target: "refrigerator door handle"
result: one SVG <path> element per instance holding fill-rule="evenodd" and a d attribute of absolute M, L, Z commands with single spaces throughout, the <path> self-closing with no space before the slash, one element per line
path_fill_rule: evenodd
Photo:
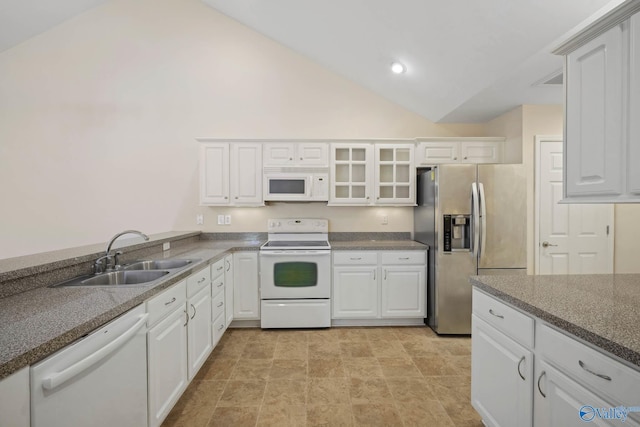
<path fill-rule="evenodd" d="M 479 183 L 479 195 L 480 215 L 481 221 L 480 238 L 481 244 L 478 251 L 478 258 L 480 259 L 485 251 L 486 247 L 487 225 L 486 205 L 486 201 L 483 183 Z"/>
<path fill-rule="evenodd" d="M 478 255 L 479 250 L 480 238 L 480 227 L 479 196 L 477 184 L 473 181 L 471 190 L 472 206 L 472 217 L 473 237 L 473 241 L 472 254 L 474 257 Z"/>

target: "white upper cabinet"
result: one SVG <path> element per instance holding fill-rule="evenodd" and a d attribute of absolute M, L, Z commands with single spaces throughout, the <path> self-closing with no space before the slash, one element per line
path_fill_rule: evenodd
<path fill-rule="evenodd" d="M 332 143 L 330 148 L 331 156 L 329 205 L 368 205 L 372 203 L 373 173 L 373 160 L 374 156 L 373 145 L 368 143 Z"/>
<path fill-rule="evenodd" d="M 557 49 L 555 53 L 565 55 L 565 115 L 566 119 L 564 145 L 565 158 L 564 179 L 565 201 L 580 203 L 609 203 L 640 202 L 640 172 L 636 169 L 640 158 L 640 143 L 637 119 L 640 113 L 639 102 L 639 74 L 640 38 L 638 34 L 640 2 L 625 2 L 625 3 L 596 22 Z"/>
<path fill-rule="evenodd" d="M 389 205 L 415 205 L 415 185 L 414 144 L 405 144 L 395 143 L 385 144 L 375 143 L 375 184 L 376 196 L 375 203 Z"/>
<path fill-rule="evenodd" d="M 450 163 L 502 163 L 503 155 L 504 138 L 421 138 L 417 140 L 416 151 L 416 162 L 417 166 L 423 166 Z"/>
<path fill-rule="evenodd" d="M 201 142 L 200 147 L 200 205 L 240 206 L 259 206 L 264 205 L 262 194 L 262 144 L 254 142 Z"/>
<path fill-rule="evenodd" d="M 299 143 L 293 142 L 269 142 L 264 144 L 264 167 L 271 167 L 296 166 L 321 167 L 328 167 L 329 163 L 328 151 L 329 147 L 328 143 L 320 142 L 303 142 Z"/>

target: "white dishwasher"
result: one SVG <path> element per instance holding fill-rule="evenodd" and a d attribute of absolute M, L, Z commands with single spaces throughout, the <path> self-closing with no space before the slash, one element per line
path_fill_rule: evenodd
<path fill-rule="evenodd" d="M 147 423 L 146 318 L 144 306 L 140 305 L 104 326 L 31 367 L 31 427 L 79 427 L 83 426 L 100 427 L 145 427 Z"/>

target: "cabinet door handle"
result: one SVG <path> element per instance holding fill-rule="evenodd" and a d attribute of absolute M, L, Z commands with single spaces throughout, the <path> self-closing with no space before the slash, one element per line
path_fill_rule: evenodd
<path fill-rule="evenodd" d="M 220 271 L 225 267 L 221 266 L 219 267 L 215 270 Z"/>
<path fill-rule="evenodd" d="M 227 267 L 226 271 L 230 271 L 231 264 L 227 259 L 226 261 Z"/>
<path fill-rule="evenodd" d="M 376 280 L 376 271 L 374 268 L 373 273 L 373 280 Z"/>
<path fill-rule="evenodd" d="M 384 269 L 384 275 L 383 280 L 386 280 L 387 278 L 387 271 L 388 270 Z"/>
<path fill-rule="evenodd" d="M 598 377 L 608 381 L 612 381 L 612 378 L 606 375 L 597 373 L 593 371 L 586 367 L 585 363 L 580 360 L 578 362 L 580 367 L 587 372 Z"/>
<path fill-rule="evenodd" d="M 363 258 L 359 257 L 351 257 L 350 260 L 360 260 Z"/>
<path fill-rule="evenodd" d="M 220 282 L 220 284 L 216 286 L 219 288 L 223 286 L 224 286 L 224 282 Z"/>
<path fill-rule="evenodd" d="M 400 257 L 397 259 L 402 260 L 409 260 L 409 257 Z"/>
<path fill-rule="evenodd" d="M 219 328 L 218 327 L 218 331 L 222 330 L 224 328 L 224 324 L 221 324 Z"/>
<path fill-rule="evenodd" d="M 504 316 L 499 314 L 497 314 L 492 310 L 494 309 L 489 309 L 489 313 L 492 315 L 501 319 L 504 319 Z"/>
<path fill-rule="evenodd" d="M 218 308 L 223 306 L 223 304 L 225 303 L 221 302 L 217 305 Z"/>
<path fill-rule="evenodd" d="M 176 297 L 173 297 L 172 300 L 165 303 L 165 306 L 167 306 L 171 304 L 176 301 Z"/>
<path fill-rule="evenodd" d="M 191 316 L 191 320 L 192 319 L 196 316 L 196 311 L 197 313 L 195 306 L 192 304 L 189 305 L 192 307 L 193 311 L 193 316 Z"/>
<path fill-rule="evenodd" d="M 187 311 L 188 310 L 184 310 L 184 312 L 186 316 L 186 321 L 184 325 L 182 326 L 186 327 L 189 321 L 189 315 Z"/>
<path fill-rule="evenodd" d="M 542 392 L 540 385 L 540 380 L 541 382 L 542 377 L 546 375 L 546 372 L 544 371 L 543 370 L 539 377 L 537 383 L 538 390 L 540 394 L 543 398 L 546 398 L 546 394 Z"/>
<path fill-rule="evenodd" d="M 518 373 L 521 378 L 521 379 L 526 381 L 525 377 L 522 374 L 520 369 L 521 363 L 525 361 L 525 356 L 523 356 L 520 360 L 517 366 Z"/>
<path fill-rule="evenodd" d="M 199 284 L 204 282 L 206 279 L 206 277 L 202 277 L 197 283 Z"/>

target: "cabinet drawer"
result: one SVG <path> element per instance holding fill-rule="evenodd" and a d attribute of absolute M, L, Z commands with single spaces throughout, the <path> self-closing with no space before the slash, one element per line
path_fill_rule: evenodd
<path fill-rule="evenodd" d="M 191 297 L 210 283 L 211 279 L 210 269 L 207 267 L 193 274 L 187 278 L 187 296 Z"/>
<path fill-rule="evenodd" d="M 334 264 L 359 265 L 365 264 L 370 265 L 377 265 L 377 251 L 341 251 L 339 252 L 333 252 L 333 260 Z"/>
<path fill-rule="evenodd" d="M 222 258 L 217 261 L 211 265 L 211 276 L 212 280 L 223 274 L 224 274 L 224 258 Z"/>
<path fill-rule="evenodd" d="M 532 348 L 534 340 L 534 320 L 530 317 L 518 311 L 499 301 L 475 289 L 473 291 L 473 313 L 475 314 L 496 328 L 525 346 Z"/>
<path fill-rule="evenodd" d="M 177 307 L 184 304 L 186 301 L 186 281 L 182 281 L 149 300 L 146 303 L 146 309 L 149 314 L 147 325 L 150 327 L 166 315 Z"/>
<path fill-rule="evenodd" d="M 613 405 L 634 406 L 638 404 L 638 396 L 640 396 L 640 372 L 632 369 L 604 354 L 576 340 L 545 325 L 540 324 L 536 331 L 536 352 L 546 360 L 574 378 L 601 394 L 605 394 L 614 400 Z"/>
<path fill-rule="evenodd" d="M 426 253 L 423 251 L 386 251 L 381 253 L 381 264 L 392 264 L 396 265 L 409 264 L 426 264 Z"/>
<path fill-rule="evenodd" d="M 226 324 L 225 317 L 224 315 L 220 315 L 214 320 L 213 325 L 213 329 L 212 333 L 213 335 L 213 339 L 214 347 L 216 343 L 217 344 L 226 329 L 225 324 Z"/>
<path fill-rule="evenodd" d="M 217 296 L 212 299 L 212 320 L 215 320 L 219 315 L 223 314 L 225 310 L 224 303 L 225 296 L 224 292 L 219 292 Z"/>
<path fill-rule="evenodd" d="M 216 297 L 220 293 L 224 294 L 224 292 L 222 292 L 225 288 L 225 277 L 223 274 L 212 280 L 212 297 Z"/>

